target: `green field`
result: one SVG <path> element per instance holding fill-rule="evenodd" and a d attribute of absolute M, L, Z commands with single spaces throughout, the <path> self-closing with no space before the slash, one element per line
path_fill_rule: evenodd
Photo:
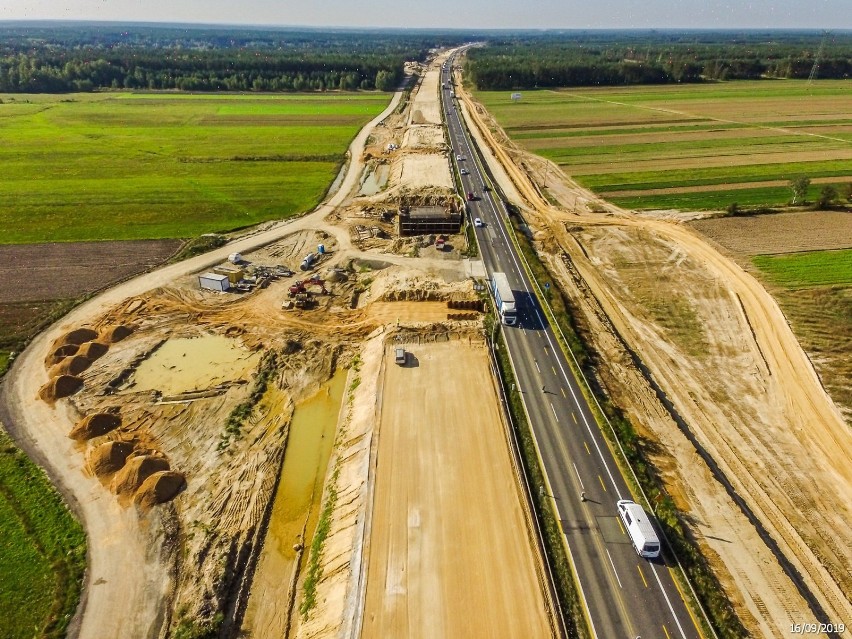
<path fill-rule="evenodd" d="M 820 286 L 852 285 L 852 249 L 844 250 L 818 251 L 780 255 L 758 255 L 751 257 L 752 261 L 772 284 L 786 288 L 800 288 Z"/>
<path fill-rule="evenodd" d="M 229 230 L 309 210 L 320 200 L 339 170 L 347 146 L 363 125 L 384 108 L 390 98 L 385 94 L 350 93 L 310 95 L 190 95 L 113 93 L 97 94 L 0 96 L 0 160 L 4 169 L 0 189 L 0 225 L 4 228 L 1 243 L 152 238 L 185 238 L 208 232 Z"/>
<path fill-rule="evenodd" d="M 532 151 L 555 162 L 581 183 L 626 208 L 722 209 L 734 201 L 741 205 L 763 206 L 788 203 L 792 195 L 785 182 L 796 176 L 837 178 L 836 186 L 852 181 L 852 81 L 764 81 L 682 85 L 616 87 L 525 91 L 519 101 L 513 102 L 508 91 L 475 93 L 513 140 Z M 812 185 L 808 199 L 815 199 L 823 185 Z M 749 188 L 748 183 L 774 182 Z"/>
<path fill-rule="evenodd" d="M 852 249 L 801 252 L 779 255 L 755 255 L 749 259 L 759 270 L 762 277 L 767 283 L 776 287 L 773 293 L 802 346 L 814 363 L 822 383 L 834 401 L 843 411 L 847 422 L 852 428 L 852 388 L 848 382 L 852 377 Z"/>
<path fill-rule="evenodd" d="M 71 516 L 42 472 L 19 451 L 4 432 L 0 429 L 0 576 L 0 615 L 4 639 L 29 639 L 33 637 L 62 637 L 77 604 L 85 563 L 85 542 L 82 528 Z"/>

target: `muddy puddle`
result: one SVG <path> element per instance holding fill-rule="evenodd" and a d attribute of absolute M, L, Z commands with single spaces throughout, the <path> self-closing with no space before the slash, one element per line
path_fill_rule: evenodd
<path fill-rule="evenodd" d="M 262 637 L 287 637 L 289 616 L 298 614 L 297 606 L 288 603 L 295 592 L 295 579 L 307 561 L 309 548 L 318 519 L 325 476 L 334 438 L 346 380 L 346 371 L 339 372 L 313 396 L 296 406 L 290 428 L 278 488 L 275 496 L 266 538 L 254 577 L 242 629 L 243 636 Z M 302 554 L 293 547 L 301 542 L 306 550 Z"/>
<path fill-rule="evenodd" d="M 359 195 L 373 195 L 384 189 L 388 180 L 390 167 L 386 164 L 381 164 L 374 170 L 370 171 L 363 180 L 360 187 Z"/>
<path fill-rule="evenodd" d="M 250 372 L 256 368 L 261 352 L 251 352 L 240 346 L 237 341 L 223 336 L 209 335 L 195 338 L 177 338 L 168 340 L 140 364 L 130 380 L 130 386 L 134 391 L 159 390 L 165 395 L 174 395 L 187 392 L 207 389 L 222 383 L 248 378 Z"/>

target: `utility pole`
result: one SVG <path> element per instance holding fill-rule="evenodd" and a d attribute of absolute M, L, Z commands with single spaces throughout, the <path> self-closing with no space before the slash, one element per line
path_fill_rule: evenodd
<path fill-rule="evenodd" d="M 816 77 L 819 63 L 823 53 L 826 40 L 830 32 L 825 31 L 817 53 L 815 59 L 814 64 L 812 68 L 808 79 L 807 84 L 810 85 Z"/>

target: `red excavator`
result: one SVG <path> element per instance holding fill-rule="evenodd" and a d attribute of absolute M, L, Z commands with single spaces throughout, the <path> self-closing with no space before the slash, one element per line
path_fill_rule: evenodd
<path fill-rule="evenodd" d="M 322 294 L 327 294 L 329 293 L 325 286 L 325 281 L 316 276 L 304 281 L 298 280 L 289 288 L 289 296 L 292 298 L 299 294 L 303 294 L 308 292 L 308 287 L 315 286 L 320 287 Z"/>

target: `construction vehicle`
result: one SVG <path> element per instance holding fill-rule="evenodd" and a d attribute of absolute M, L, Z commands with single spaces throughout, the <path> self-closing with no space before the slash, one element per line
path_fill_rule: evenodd
<path fill-rule="evenodd" d="M 291 298 L 303 293 L 307 293 L 310 286 L 319 286 L 322 294 L 329 294 L 329 292 L 325 286 L 325 281 L 316 276 L 304 281 L 298 280 L 289 287 L 289 295 Z"/>
<path fill-rule="evenodd" d="M 306 292 L 302 293 L 295 294 L 294 305 L 296 309 L 306 309 L 312 307 L 315 303 L 311 296 Z"/>

